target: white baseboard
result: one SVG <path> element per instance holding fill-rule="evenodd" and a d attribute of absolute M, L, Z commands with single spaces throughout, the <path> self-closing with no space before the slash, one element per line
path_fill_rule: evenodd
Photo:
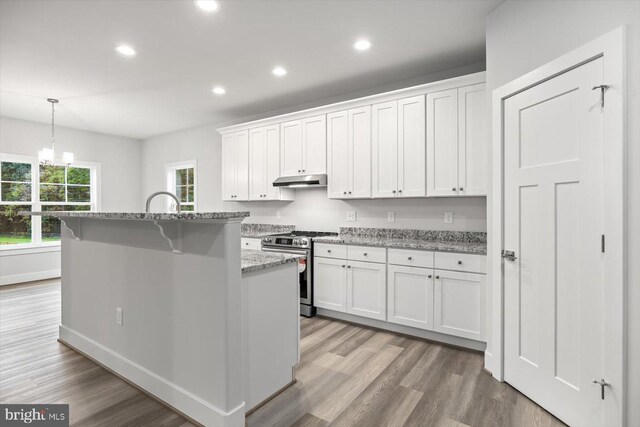
<path fill-rule="evenodd" d="M 15 284 L 34 281 L 47 279 L 58 278 L 61 276 L 61 272 L 60 268 L 55 270 L 42 271 L 19 274 L 12 275 L 0 276 L 0 286 Z"/>
<path fill-rule="evenodd" d="M 469 339 L 411 327 L 387 322 L 335 311 L 321 308 L 317 308 L 317 314 L 323 316 L 329 317 L 373 327 L 403 334 L 414 336 L 432 341 L 436 341 L 455 346 L 462 347 L 478 351 L 484 351 L 486 348 L 486 343 Z"/>
<path fill-rule="evenodd" d="M 245 406 L 244 402 L 230 412 L 226 412 L 146 369 L 125 358 L 91 339 L 60 324 L 59 329 L 59 336 L 60 340 L 88 356 L 173 408 L 205 426 L 226 427 L 240 427 L 245 425 Z"/>

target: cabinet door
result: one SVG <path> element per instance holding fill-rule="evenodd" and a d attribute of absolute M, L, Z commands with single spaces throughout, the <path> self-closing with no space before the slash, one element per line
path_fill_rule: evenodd
<path fill-rule="evenodd" d="M 426 152 L 425 129 L 425 100 L 424 95 L 398 100 L 398 197 L 422 197 L 426 195 Z"/>
<path fill-rule="evenodd" d="M 458 105 L 457 89 L 427 94 L 427 196 L 452 196 L 458 194 Z"/>
<path fill-rule="evenodd" d="M 484 332 L 485 304 L 485 275 L 441 270 L 435 270 L 434 295 L 434 331 L 481 341 L 485 340 Z"/>
<path fill-rule="evenodd" d="M 266 193 L 266 171 L 267 149 L 265 134 L 265 128 L 251 129 L 249 135 L 249 200 L 263 200 Z"/>
<path fill-rule="evenodd" d="M 281 134 L 280 154 L 281 158 L 280 173 L 281 176 L 293 176 L 302 174 L 302 125 L 300 120 L 282 123 L 280 132 Z"/>
<path fill-rule="evenodd" d="M 349 186 L 348 195 L 352 197 L 363 198 L 367 198 L 371 197 L 371 107 L 368 106 L 349 110 L 348 114 L 349 130 Z"/>
<path fill-rule="evenodd" d="M 486 102 L 485 83 L 464 87 L 458 89 L 458 109 L 459 139 L 458 144 L 459 156 L 459 195 L 487 195 L 487 158 L 485 126 L 485 108 Z"/>
<path fill-rule="evenodd" d="M 265 197 L 262 199 L 275 200 L 279 199 L 284 195 L 283 191 L 287 193 L 293 191 L 289 189 L 284 190 L 273 186 L 273 182 L 280 176 L 280 129 L 279 125 L 274 125 L 265 127 L 266 162 L 265 191 Z"/>
<path fill-rule="evenodd" d="M 235 147 L 236 145 L 236 176 L 237 188 L 235 200 L 249 200 L 249 135 L 248 131 L 236 132 Z"/>
<path fill-rule="evenodd" d="M 328 151 L 328 198 L 348 198 L 350 165 L 349 164 L 349 124 L 348 126 L 349 115 L 347 111 L 343 111 L 327 115 Z"/>
<path fill-rule="evenodd" d="M 235 134 L 226 134 L 222 136 L 222 186 L 223 190 L 222 199 L 228 201 L 233 201 L 236 193 L 237 187 L 236 162 L 236 148 L 234 143 L 235 139 Z"/>
<path fill-rule="evenodd" d="M 313 279 L 314 287 L 314 306 L 342 312 L 346 312 L 346 289 L 347 277 L 346 260 L 314 257 Z"/>
<path fill-rule="evenodd" d="M 302 120 L 302 139 L 303 137 L 302 154 L 303 161 L 302 168 L 302 172 L 306 174 L 327 174 L 327 147 L 326 124 L 326 115 L 321 115 Z"/>
<path fill-rule="evenodd" d="M 387 103 L 374 104 L 371 109 L 372 113 L 372 196 L 375 198 L 387 198 L 396 196 L 397 186 L 397 165 L 398 161 L 397 144 L 397 126 L 398 122 L 397 107 L 397 101 L 385 102 Z"/>
<path fill-rule="evenodd" d="M 380 320 L 386 320 L 386 265 L 384 264 L 353 261 L 348 261 L 347 294 L 346 309 L 347 313 Z"/>
<path fill-rule="evenodd" d="M 433 330 L 433 270 L 429 269 L 394 265 L 388 265 L 388 289 L 387 294 L 388 308 L 387 321 L 398 324 L 405 325 L 427 330 Z"/>

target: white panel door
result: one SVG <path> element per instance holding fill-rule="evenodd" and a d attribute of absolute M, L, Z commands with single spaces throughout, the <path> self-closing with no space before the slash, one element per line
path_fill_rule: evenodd
<path fill-rule="evenodd" d="M 404 99 L 398 101 L 398 197 L 422 197 L 426 195 L 426 153 L 425 130 L 425 96 L 420 96 Z"/>
<path fill-rule="evenodd" d="M 346 311 L 351 314 L 381 320 L 386 320 L 386 264 L 373 263 L 354 261 L 349 261 L 347 271 L 347 290 Z"/>
<path fill-rule="evenodd" d="M 235 134 L 226 134 L 222 136 L 222 186 L 223 190 L 222 199 L 228 201 L 232 201 L 234 200 L 237 188 L 236 159 Z"/>
<path fill-rule="evenodd" d="M 249 200 L 263 200 L 266 193 L 266 164 L 267 156 L 266 133 L 266 128 L 251 129 L 249 132 Z"/>
<path fill-rule="evenodd" d="M 346 298 L 347 276 L 346 260 L 317 257 L 314 257 L 313 275 L 314 291 L 314 306 L 342 312 L 346 312 Z"/>
<path fill-rule="evenodd" d="M 614 350 L 603 347 L 603 296 L 606 283 L 603 270 L 604 254 L 600 253 L 603 223 L 603 110 L 600 104 L 600 91 L 591 88 L 603 83 L 603 59 L 598 58 L 504 100 L 504 248 L 515 251 L 517 260 L 504 260 L 505 317 L 504 344 L 504 374 L 508 382 L 569 425 L 582 426 L 607 426 L 600 386 L 591 382 L 604 376 L 603 352 Z M 614 386 L 606 390 L 606 399 L 621 399 Z"/>
<path fill-rule="evenodd" d="M 375 198 L 383 198 L 396 197 L 398 185 L 398 124 L 397 101 L 385 102 L 387 103 L 374 104 L 371 109 L 372 119 L 372 196 Z"/>
<path fill-rule="evenodd" d="M 300 120 L 282 123 L 280 130 L 281 135 L 280 153 L 281 159 L 280 172 L 281 176 L 293 176 L 302 174 L 302 159 L 303 155 L 302 142 L 302 125 Z"/>
<path fill-rule="evenodd" d="M 486 278 L 485 274 L 479 274 L 441 270 L 435 270 L 434 293 L 434 330 L 443 333 L 481 341 L 485 341 L 485 286 Z"/>
<path fill-rule="evenodd" d="M 487 163 L 488 146 L 485 131 L 485 113 L 486 98 L 485 83 L 458 88 L 458 166 L 459 170 L 458 187 L 459 195 L 487 195 L 487 178 L 488 174 Z"/>
<path fill-rule="evenodd" d="M 236 150 L 236 164 L 237 188 L 235 200 L 249 200 L 249 135 L 248 131 L 241 131 L 236 133 L 236 138 L 235 142 Z"/>
<path fill-rule="evenodd" d="M 457 89 L 428 94 L 426 99 L 427 105 L 427 196 L 453 196 L 458 194 L 458 96 Z"/>
<path fill-rule="evenodd" d="M 388 265 L 387 304 L 387 321 L 398 324 L 405 325 L 427 330 L 433 330 L 433 270 L 429 269 L 395 265 Z"/>
<path fill-rule="evenodd" d="M 328 165 L 328 198 L 348 198 L 350 166 L 349 155 L 349 115 L 347 110 L 327 115 Z"/>
<path fill-rule="evenodd" d="M 349 186 L 348 195 L 352 197 L 363 198 L 367 198 L 371 197 L 371 106 L 363 107 L 349 110 L 348 114 L 349 128 L 349 157 L 350 161 Z"/>
<path fill-rule="evenodd" d="M 277 200 L 281 199 L 283 191 L 288 191 L 273 186 L 273 182 L 280 176 L 280 125 L 265 126 L 266 156 L 266 166 L 265 199 L 272 200 Z"/>
<path fill-rule="evenodd" d="M 303 157 L 302 172 L 305 174 L 327 174 L 327 163 L 326 158 L 327 154 L 326 115 L 321 115 L 302 120 L 302 136 L 303 140 L 302 149 L 302 159 Z"/>

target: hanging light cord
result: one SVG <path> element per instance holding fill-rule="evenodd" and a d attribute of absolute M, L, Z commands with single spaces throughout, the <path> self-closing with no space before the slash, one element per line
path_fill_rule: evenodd
<path fill-rule="evenodd" d="M 53 102 L 51 102 L 52 110 L 51 129 L 51 146 L 52 150 L 54 149 L 55 137 L 54 119 L 55 115 L 55 103 Z"/>

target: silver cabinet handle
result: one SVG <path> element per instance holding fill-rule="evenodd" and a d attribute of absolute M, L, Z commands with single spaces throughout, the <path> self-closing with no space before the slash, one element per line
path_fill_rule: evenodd
<path fill-rule="evenodd" d="M 367 256 L 368 254 L 367 253 L 363 253 L 363 256 Z"/>
<path fill-rule="evenodd" d="M 332 252 L 329 248 L 327 251 L 327 253 L 331 253 Z"/>
<path fill-rule="evenodd" d="M 440 279 L 440 276 L 438 275 L 435 276 L 436 279 Z"/>
<path fill-rule="evenodd" d="M 431 273 L 430 275 L 429 273 L 428 278 L 431 279 L 432 277 Z"/>
<path fill-rule="evenodd" d="M 458 265 L 462 265 L 462 261 L 460 259 L 458 262 Z"/>
<path fill-rule="evenodd" d="M 345 268 L 345 265 L 340 266 L 343 268 Z"/>
<path fill-rule="evenodd" d="M 459 187 L 459 190 L 462 191 L 463 191 L 463 187 Z"/>
<path fill-rule="evenodd" d="M 350 269 L 352 267 L 349 265 L 346 267 Z"/>
<path fill-rule="evenodd" d="M 453 191 L 455 192 L 456 191 L 456 187 L 453 187 L 452 190 Z"/>
<path fill-rule="evenodd" d="M 299 173 L 303 171 L 301 170 L 296 171 Z"/>
<path fill-rule="evenodd" d="M 412 257 L 410 256 L 409 255 L 408 260 L 412 260 Z"/>
<path fill-rule="evenodd" d="M 398 190 L 399 193 L 402 193 L 402 190 Z"/>
<path fill-rule="evenodd" d="M 245 242 L 245 245 L 249 245 L 249 243 L 247 242 Z"/>
<path fill-rule="evenodd" d="M 352 194 L 351 190 L 350 192 L 349 190 L 348 194 Z"/>
<path fill-rule="evenodd" d="M 397 190 L 392 190 L 392 194 L 393 192 L 395 195 L 396 191 Z"/>

